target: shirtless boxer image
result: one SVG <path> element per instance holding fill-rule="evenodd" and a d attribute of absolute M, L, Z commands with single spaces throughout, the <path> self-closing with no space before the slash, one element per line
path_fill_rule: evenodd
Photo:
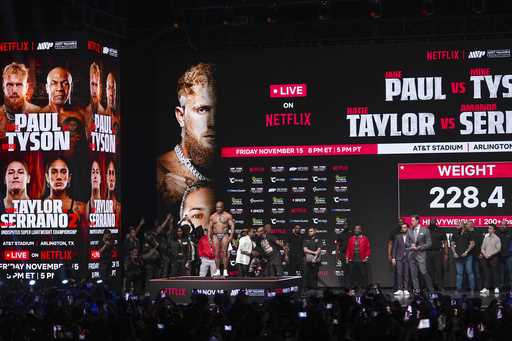
<path fill-rule="evenodd" d="M 217 269 L 214 276 L 220 276 L 220 261 L 222 260 L 224 265 L 223 276 L 228 276 L 227 266 L 228 264 L 228 254 L 227 252 L 228 246 L 234 235 L 235 227 L 234 221 L 232 215 L 225 210 L 223 201 L 216 202 L 216 211 L 210 217 L 210 224 L 209 237 L 213 240 L 215 256 L 215 260 Z"/>

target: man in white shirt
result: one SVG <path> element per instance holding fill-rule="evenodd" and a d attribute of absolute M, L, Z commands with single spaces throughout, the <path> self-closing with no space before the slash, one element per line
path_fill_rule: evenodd
<path fill-rule="evenodd" d="M 488 295 L 490 290 L 494 289 L 495 294 L 499 295 L 499 289 L 497 283 L 497 279 L 499 255 L 501 250 L 501 240 L 496 234 L 496 224 L 488 224 L 488 231 L 483 240 L 479 257 L 484 270 L 485 278 L 485 287 L 479 292 L 483 295 Z"/>
<path fill-rule="evenodd" d="M 250 261 L 253 248 L 253 243 L 252 239 L 254 235 L 255 231 L 253 227 L 249 227 L 251 228 L 246 229 L 246 235 L 240 238 L 236 258 L 236 263 L 239 270 L 239 276 L 244 277 L 248 277 L 249 267 Z"/>

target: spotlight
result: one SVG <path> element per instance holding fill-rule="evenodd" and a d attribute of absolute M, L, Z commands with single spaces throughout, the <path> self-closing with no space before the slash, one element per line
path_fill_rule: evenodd
<path fill-rule="evenodd" d="M 36 284 L 36 280 L 32 280 L 34 279 L 30 280 L 28 284 L 30 285 L 28 286 L 34 286 Z"/>
<path fill-rule="evenodd" d="M 68 279 L 64 279 L 60 282 L 64 285 L 66 285 L 70 282 L 69 281 Z"/>
<path fill-rule="evenodd" d="M 98 279 L 97 278 L 96 283 L 99 284 L 103 283 L 103 280 L 102 279 Z"/>
<path fill-rule="evenodd" d="M 381 18 L 383 14 L 383 9 L 382 0 L 368 0 L 368 13 L 370 17 L 375 18 Z"/>

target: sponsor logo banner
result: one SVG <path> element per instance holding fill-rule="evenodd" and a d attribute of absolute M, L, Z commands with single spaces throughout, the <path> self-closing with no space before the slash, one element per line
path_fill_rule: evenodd
<path fill-rule="evenodd" d="M 429 163 L 407 164 L 399 164 L 398 169 L 399 179 L 403 180 L 412 179 L 460 179 L 483 178 L 512 178 L 512 162 L 465 162 L 463 163 Z"/>

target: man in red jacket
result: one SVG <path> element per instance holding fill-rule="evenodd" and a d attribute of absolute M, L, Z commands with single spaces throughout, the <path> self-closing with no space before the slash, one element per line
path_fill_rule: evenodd
<path fill-rule="evenodd" d="M 370 243 L 367 237 L 362 234 L 362 226 L 357 224 L 354 228 L 354 235 L 349 238 L 345 254 L 347 265 L 349 283 L 352 288 L 365 288 L 368 284 L 368 262 L 370 254 Z"/>
<path fill-rule="evenodd" d="M 215 256 L 213 242 L 209 240 L 208 235 L 203 235 L 200 239 L 198 243 L 198 254 L 201 260 L 200 270 L 199 273 L 200 277 L 206 277 L 209 268 L 211 277 L 216 271 Z"/>

